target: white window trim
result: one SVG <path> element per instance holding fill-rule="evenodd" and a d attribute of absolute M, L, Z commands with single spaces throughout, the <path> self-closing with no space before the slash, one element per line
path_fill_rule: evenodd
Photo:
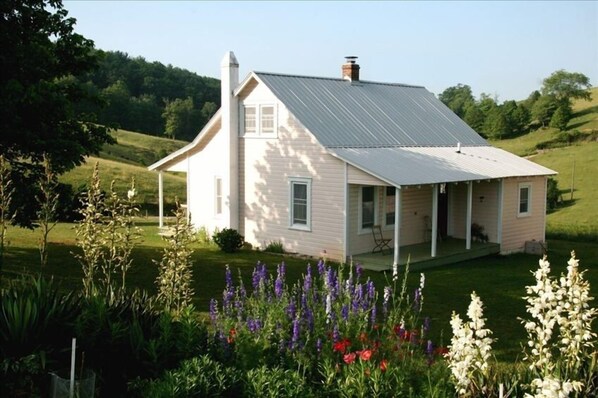
<path fill-rule="evenodd" d="M 223 190 L 224 186 L 222 177 L 217 175 L 215 176 L 214 177 L 214 212 L 214 216 L 217 218 L 221 217 L 224 212 L 224 197 Z M 218 180 L 220 180 L 220 188 L 221 192 L 220 193 L 221 211 L 219 214 L 218 209 Z"/>
<path fill-rule="evenodd" d="M 532 212 L 532 184 L 528 182 L 524 183 L 519 183 L 518 185 L 518 189 L 517 212 L 517 217 L 527 217 L 531 216 Z M 528 189 L 528 208 L 526 212 L 520 212 L 521 198 L 521 191 L 524 187 Z"/>
<path fill-rule="evenodd" d="M 395 203 L 396 188 L 395 187 L 389 187 L 385 186 L 384 188 L 383 186 L 384 194 L 383 204 L 384 212 L 384 226 L 386 230 L 394 230 L 395 225 L 394 223 L 395 217 L 393 214 L 393 220 L 392 224 L 388 224 L 387 221 L 387 199 L 389 195 L 387 194 L 387 190 L 388 188 L 392 188 L 393 192 L 393 195 L 391 195 L 393 198 L 393 207 Z M 396 213 L 396 208 L 395 211 Z"/>
<path fill-rule="evenodd" d="M 288 190 L 289 194 L 289 229 L 311 232 L 311 219 L 312 221 L 311 212 L 311 204 L 312 200 L 311 191 L 312 179 L 303 177 L 290 177 Z M 301 184 L 305 184 L 307 187 L 307 217 L 306 224 L 293 224 L 293 184 L 296 183 Z"/>
<path fill-rule="evenodd" d="M 276 103 L 265 103 L 261 104 L 257 103 L 242 103 L 240 106 L 240 112 L 241 136 L 249 138 L 277 138 L 278 134 L 278 107 Z M 274 132 L 262 133 L 262 109 L 265 107 L 273 107 L 273 120 Z M 256 129 L 255 133 L 245 133 L 245 108 L 255 108 L 256 125 Z"/>
<path fill-rule="evenodd" d="M 357 221 L 358 229 L 358 234 L 360 235 L 367 234 L 372 232 L 372 228 L 362 228 L 362 217 L 363 213 L 362 209 L 363 205 L 363 187 L 374 187 L 374 225 L 377 225 L 379 204 L 378 201 L 379 196 L 378 193 L 378 186 L 361 185 L 363 186 L 359 186 L 358 203 L 358 223 Z"/>

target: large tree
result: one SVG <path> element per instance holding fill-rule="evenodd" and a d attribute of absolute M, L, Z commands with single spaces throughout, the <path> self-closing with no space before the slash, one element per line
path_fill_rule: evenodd
<path fill-rule="evenodd" d="M 558 70 L 543 81 L 542 94 L 552 96 L 559 102 L 559 105 L 570 104 L 571 99 L 591 99 L 591 95 L 589 91 L 591 85 L 588 77 L 581 73 L 574 73 L 563 70 Z"/>
<path fill-rule="evenodd" d="M 0 3 L 0 71 L 0 152 L 11 162 L 15 186 L 24 190 L 33 185 L 31 180 L 40 169 L 39 165 L 44 155 L 49 158 L 54 172 L 61 173 L 82 163 L 86 156 L 98 152 L 104 143 L 113 141 L 107 128 L 92 123 L 93 118 L 88 115 L 83 123 L 75 114 L 74 103 L 96 100 L 76 77 L 93 69 L 97 64 L 97 58 L 93 46 L 93 42 L 74 32 L 75 19 L 69 17 L 60 0 L 5 0 Z M 26 196 L 14 202 L 26 202 Z"/>
<path fill-rule="evenodd" d="M 471 87 L 467 85 L 459 84 L 457 86 L 453 86 L 446 89 L 439 95 L 439 99 L 454 112 L 460 117 L 463 118 L 468 107 L 475 102 L 472 92 Z"/>

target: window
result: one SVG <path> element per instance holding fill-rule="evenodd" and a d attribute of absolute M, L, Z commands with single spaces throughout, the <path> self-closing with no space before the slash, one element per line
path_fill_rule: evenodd
<path fill-rule="evenodd" d="M 376 201 L 376 187 L 372 186 L 363 186 L 360 191 L 359 224 L 360 232 L 370 231 L 375 224 L 377 210 Z"/>
<path fill-rule="evenodd" d="M 385 225 L 390 226 L 395 224 L 395 198 L 396 192 L 395 187 L 389 187 L 386 187 L 385 194 L 385 199 L 384 203 L 385 209 Z"/>
<path fill-rule="evenodd" d="M 296 229 L 311 230 L 311 210 L 310 206 L 311 198 L 311 179 L 301 178 L 294 178 L 290 180 L 290 227 Z"/>
<path fill-rule="evenodd" d="M 261 106 L 261 134 L 270 134 L 274 133 L 274 106 Z"/>
<path fill-rule="evenodd" d="M 252 106 L 248 106 L 243 110 L 245 110 L 244 115 L 244 130 L 245 134 L 254 134 L 257 132 L 256 127 L 256 107 Z"/>
<path fill-rule="evenodd" d="M 214 200 L 215 204 L 214 210 L 216 215 L 221 215 L 223 211 L 223 207 L 222 186 L 222 179 L 219 177 L 215 177 L 214 197 L 215 201 Z"/>
<path fill-rule="evenodd" d="M 248 136 L 261 137 L 261 136 L 269 138 L 276 136 L 276 128 L 277 124 L 276 119 L 276 107 L 273 105 L 246 105 L 244 108 L 244 123 L 243 125 L 244 129 L 243 134 Z"/>
<path fill-rule="evenodd" d="M 527 183 L 519 184 L 519 198 L 518 217 L 522 217 L 531 215 L 531 184 Z"/>

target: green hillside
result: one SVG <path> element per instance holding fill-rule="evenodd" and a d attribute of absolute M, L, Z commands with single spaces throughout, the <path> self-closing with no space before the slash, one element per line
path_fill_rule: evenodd
<path fill-rule="evenodd" d="M 531 160 L 558 172 L 556 177 L 563 201 L 560 207 L 548 214 L 547 219 L 547 233 L 552 236 L 567 235 L 572 236 L 579 235 L 598 237 L 598 166 L 598 88 L 593 88 L 591 101 L 577 101 L 573 103 L 574 117 L 570 121 L 565 132 L 560 132 L 552 128 L 541 129 L 513 139 L 492 141 L 494 145 L 519 155 L 526 156 Z M 572 181 L 574 186 L 573 200 L 571 200 L 571 189 Z M 575 164 L 574 180 L 572 172 Z"/>
<path fill-rule="evenodd" d="M 152 213 L 157 213 L 158 191 L 158 180 L 157 173 L 148 171 L 147 166 L 187 144 L 186 142 L 151 136 L 122 130 L 112 132 L 118 144 L 104 146 L 99 157 L 89 157 L 86 163 L 66 173 L 60 177 L 60 182 L 71 184 L 75 190 L 89 181 L 95 163 L 99 161 L 100 175 L 102 182 L 102 189 L 107 190 L 114 179 L 116 191 L 124 193 L 129 189 L 131 178 L 135 177 L 138 194 L 138 199 L 144 209 L 148 210 Z M 164 173 L 164 199 L 167 204 L 172 204 L 176 195 L 183 203 L 186 199 L 186 179 L 184 174 L 178 173 Z"/>

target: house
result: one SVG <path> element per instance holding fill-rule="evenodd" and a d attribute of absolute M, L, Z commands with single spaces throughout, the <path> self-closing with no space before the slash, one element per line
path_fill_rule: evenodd
<path fill-rule="evenodd" d="M 543 242 L 545 238 L 546 190 L 547 177 L 556 172 L 492 146 L 465 123 L 424 87 L 408 85 L 362 81 L 355 57 L 347 57 L 339 79 L 252 72 L 240 83 L 237 59 L 230 51 L 221 62 L 222 105 L 218 111 L 190 144 L 148 167 L 159 172 L 160 226 L 163 218 L 162 173 L 168 171 L 187 172 L 187 208 L 195 228 L 204 227 L 211 231 L 227 227 L 238 230 L 254 247 L 263 247 L 274 240 L 282 242 L 286 251 L 343 261 L 370 253 L 375 245 L 372 228 L 379 225 L 383 235 L 391 240 L 387 257 L 377 253 L 375 262 L 383 258 L 383 268 L 406 261 L 407 255 L 423 248 L 427 259 L 440 257 L 446 246 L 457 247 L 459 253 L 468 253 L 477 245 L 486 245 L 486 252 L 509 253 L 523 251 L 527 241 Z M 488 242 L 477 242 L 475 234 L 482 228 Z"/>

